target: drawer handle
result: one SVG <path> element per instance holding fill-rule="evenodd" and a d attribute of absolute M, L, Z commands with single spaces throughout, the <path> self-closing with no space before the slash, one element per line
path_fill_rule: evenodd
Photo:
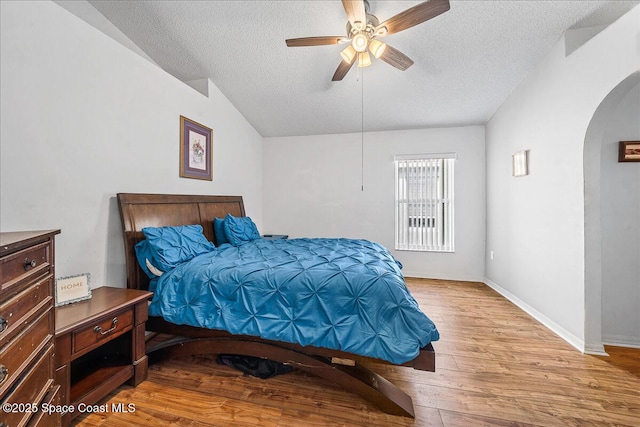
<path fill-rule="evenodd" d="M 103 331 L 101 327 L 99 325 L 94 327 L 94 332 L 96 333 L 100 333 L 100 335 L 104 335 L 103 336 L 112 332 L 116 329 L 117 325 L 118 319 L 117 317 L 114 317 L 112 321 L 112 326 L 110 329 Z"/>
<path fill-rule="evenodd" d="M 27 271 L 29 267 L 36 267 L 37 263 L 38 262 L 34 259 L 30 260 L 27 258 L 25 258 L 24 265 L 24 270 Z"/>
<path fill-rule="evenodd" d="M 0 333 L 4 332 L 8 327 L 9 323 L 4 317 L 0 316 Z"/>
<path fill-rule="evenodd" d="M 8 376 L 8 370 L 4 365 L 0 365 L 0 384 L 2 384 Z"/>

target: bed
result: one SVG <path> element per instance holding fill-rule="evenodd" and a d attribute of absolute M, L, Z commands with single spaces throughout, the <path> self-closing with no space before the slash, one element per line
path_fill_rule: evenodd
<path fill-rule="evenodd" d="M 425 371 L 435 371 L 435 353 L 431 342 L 438 339 L 437 330 L 425 323 L 410 294 L 401 300 L 397 295 L 406 289 L 398 265 L 386 249 L 372 242 L 344 239 L 299 239 L 267 241 L 262 238 L 239 245 L 226 244 L 166 271 L 152 274 L 139 261 L 135 251 L 150 229 L 199 225 L 206 240 L 216 243 L 217 239 L 213 219 L 226 217 L 246 219 L 242 196 L 213 196 L 119 193 L 117 197 L 122 222 L 128 287 L 155 291 L 145 329 L 169 338 L 146 346 L 150 361 L 195 354 L 231 354 L 258 357 L 281 362 L 328 380 L 348 391 L 358 394 L 387 413 L 415 417 L 411 397 L 387 380 L 364 365 L 374 363 L 393 364 Z M 254 280 L 244 279 L 242 301 L 243 307 L 253 307 L 259 299 L 279 295 L 285 282 L 289 288 L 295 285 L 316 286 L 313 281 L 322 280 L 322 286 L 307 292 L 306 287 L 293 289 L 287 298 L 318 299 L 327 282 L 314 276 L 300 278 L 298 274 L 281 268 L 281 264 L 304 265 L 304 271 L 338 269 L 328 274 L 339 278 L 358 271 L 361 265 L 380 276 L 374 281 L 382 283 L 393 293 L 380 299 L 399 303 L 373 307 L 375 313 L 397 311 L 399 306 L 408 306 L 410 310 L 399 315 L 386 314 L 385 319 L 394 318 L 393 322 L 413 325 L 412 315 L 421 326 L 408 329 L 422 330 L 412 348 L 398 350 L 399 345 L 385 339 L 396 335 L 396 324 L 389 330 L 377 320 L 369 318 L 355 329 L 361 332 L 371 326 L 370 345 L 362 346 L 367 334 L 358 334 L 355 340 L 341 342 L 338 338 L 347 334 L 335 331 L 334 324 L 312 341 L 303 332 L 323 323 L 318 317 L 325 303 L 310 306 L 312 316 L 296 327 L 293 336 L 289 333 L 288 312 L 261 312 L 263 304 L 242 319 L 242 312 L 234 311 L 234 322 L 214 313 L 230 313 L 220 295 L 236 276 L 253 277 L 258 274 L 264 275 L 274 291 L 266 293 L 264 284 L 252 291 L 249 287 Z M 172 305 L 175 301 L 189 299 L 188 316 L 173 318 L 174 311 L 183 311 L 182 305 Z M 198 276 L 205 276 L 203 284 L 186 286 L 178 280 L 188 276 L 190 284 Z M 339 259 L 328 266 L 316 266 L 316 257 Z M 361 321 L 341 312 L 340 325 Z M 210 266 L 219 270 L 204 273 L 190 273 L 188 269 L 199 269 Z M 218 307 L 200 316 L 194 307 Z M 360 297 L 353 299 L 360 305 L 369 305 Z M 234 326 L 244 323 L 248 328 L 238 329 Z M 336 285 L 332 285 L 331 295 L 336 295 Z M 213 318 L 220 318 L 223 324 L 215 323 Z M 177 294 L 184 289 L 190 294 Z M 213 298 L 212 302 L 203 302 L 207 298 Z M 315 258 L 305 255 L 312 252 Z"/>

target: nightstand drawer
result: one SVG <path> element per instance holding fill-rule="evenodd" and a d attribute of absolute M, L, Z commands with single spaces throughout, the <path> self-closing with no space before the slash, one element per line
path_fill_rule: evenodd
<path fill-rule="evenodd" d="M 72 338 L 73 345 L 72 350 L 72 356 L 81 352 L 103 344 L 115 338 L 132 329 L 133 323 L 133 310 L 129 309 L 115 315 L 111 315 L 103 317 L 93 322 L 87 327 L 73 333 Z"/>
<path fill-rule="evenodd" d="M 288 239 L 289 236 L 287 235 L 273 234 L 264 234 L 266 235 L 262 235 L 261 237 L 266 240 L 271 240 Z"/>

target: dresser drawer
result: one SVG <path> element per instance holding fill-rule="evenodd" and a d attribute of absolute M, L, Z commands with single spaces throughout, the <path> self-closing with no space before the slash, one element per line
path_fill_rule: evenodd
<path fill-rule="evenodd" d="M 53 357 L 54 347 L 52 343 L 38 360 L 35 365 L 23 378 L 16 388 L 3 400 L 2 404 L 16 404 L 14 405 L 27 404 L 22 408 L 29 409 L 33 409 L 35 404 L 39 408 L 42 400 L 50 389 L 53 383 L 52 377 L 53 369 Z M 27 412 L 17 411 L 3 412 L 4 423 L 9 426 L 14 427 L 20 427 L 24 426 L 36 411 L 25 411 Z"/>
<path fill-rule="evenodd" d="M 105 316 L 93 322 L 89 326 L 72 333 L 72 358 L 78 353 L 86 351 L 103 344 L 115 338 L 132 329 L 133 325 L 133 310 L 132 308 L 114 315 Z"/>
<path fill-rule="evenodd" d="M 59 427 L 61 424 L 61 416 L 60 412 L 45 413 L 41 410 L 33 416 L 29 422 L 28 427 Z M 59 387 L 56 386 L 50 390 L 45 397 L 40 408 L 46 403 L 49 407 L 53 406 L 54 407 L 60 405 L 61 400 L 60 399 Z"/>
<path fill-rule="evenodd" d="M 20 283 L 32 280 L 44 274 L 49 273 L 51 266 L 51 246 L 49 242 L 44 242 L 22 250 L 2 258 L 0 261 L 0 266 L 2 285 L 1 291 L 3 299 L 12 292 L 12 288 Z"/>
<path fill-rule="evenodd" d="M 2 347 L 22 329 L 26 323 L 33 319 L 42 308 L 48 306 L 53 306 L 53 277 L 47 277 L 34 285 L 28 288 L 14 297 L 0 304 L 0 347 Z"/>
<path fill-rule="evenodd" d="M 54 313 L 53 308 L 50 308 L 33 321 L 14 339 L 0 349 L 0 366 L 2 370 L 2 374 L 0 374 L 0 395 L 5 393 L 33 362 L 36 357 L 47 344 L 53 341 Z"/>

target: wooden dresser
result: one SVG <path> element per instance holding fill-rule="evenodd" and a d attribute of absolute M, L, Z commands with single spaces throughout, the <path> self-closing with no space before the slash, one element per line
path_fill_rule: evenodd
<path fill-rule="evenodd" d="M 42 409 L 59 404 L 59 387 L 54 380 L 54 336 L 55 332 L 54 287 L 54 238 L 61 230 L 10 232 L 0 233 L 0 401 L 0 425 L 9 427 L 36 426 L 59 426 L 61 421 L 60 414 L 46 415 Z"/>

